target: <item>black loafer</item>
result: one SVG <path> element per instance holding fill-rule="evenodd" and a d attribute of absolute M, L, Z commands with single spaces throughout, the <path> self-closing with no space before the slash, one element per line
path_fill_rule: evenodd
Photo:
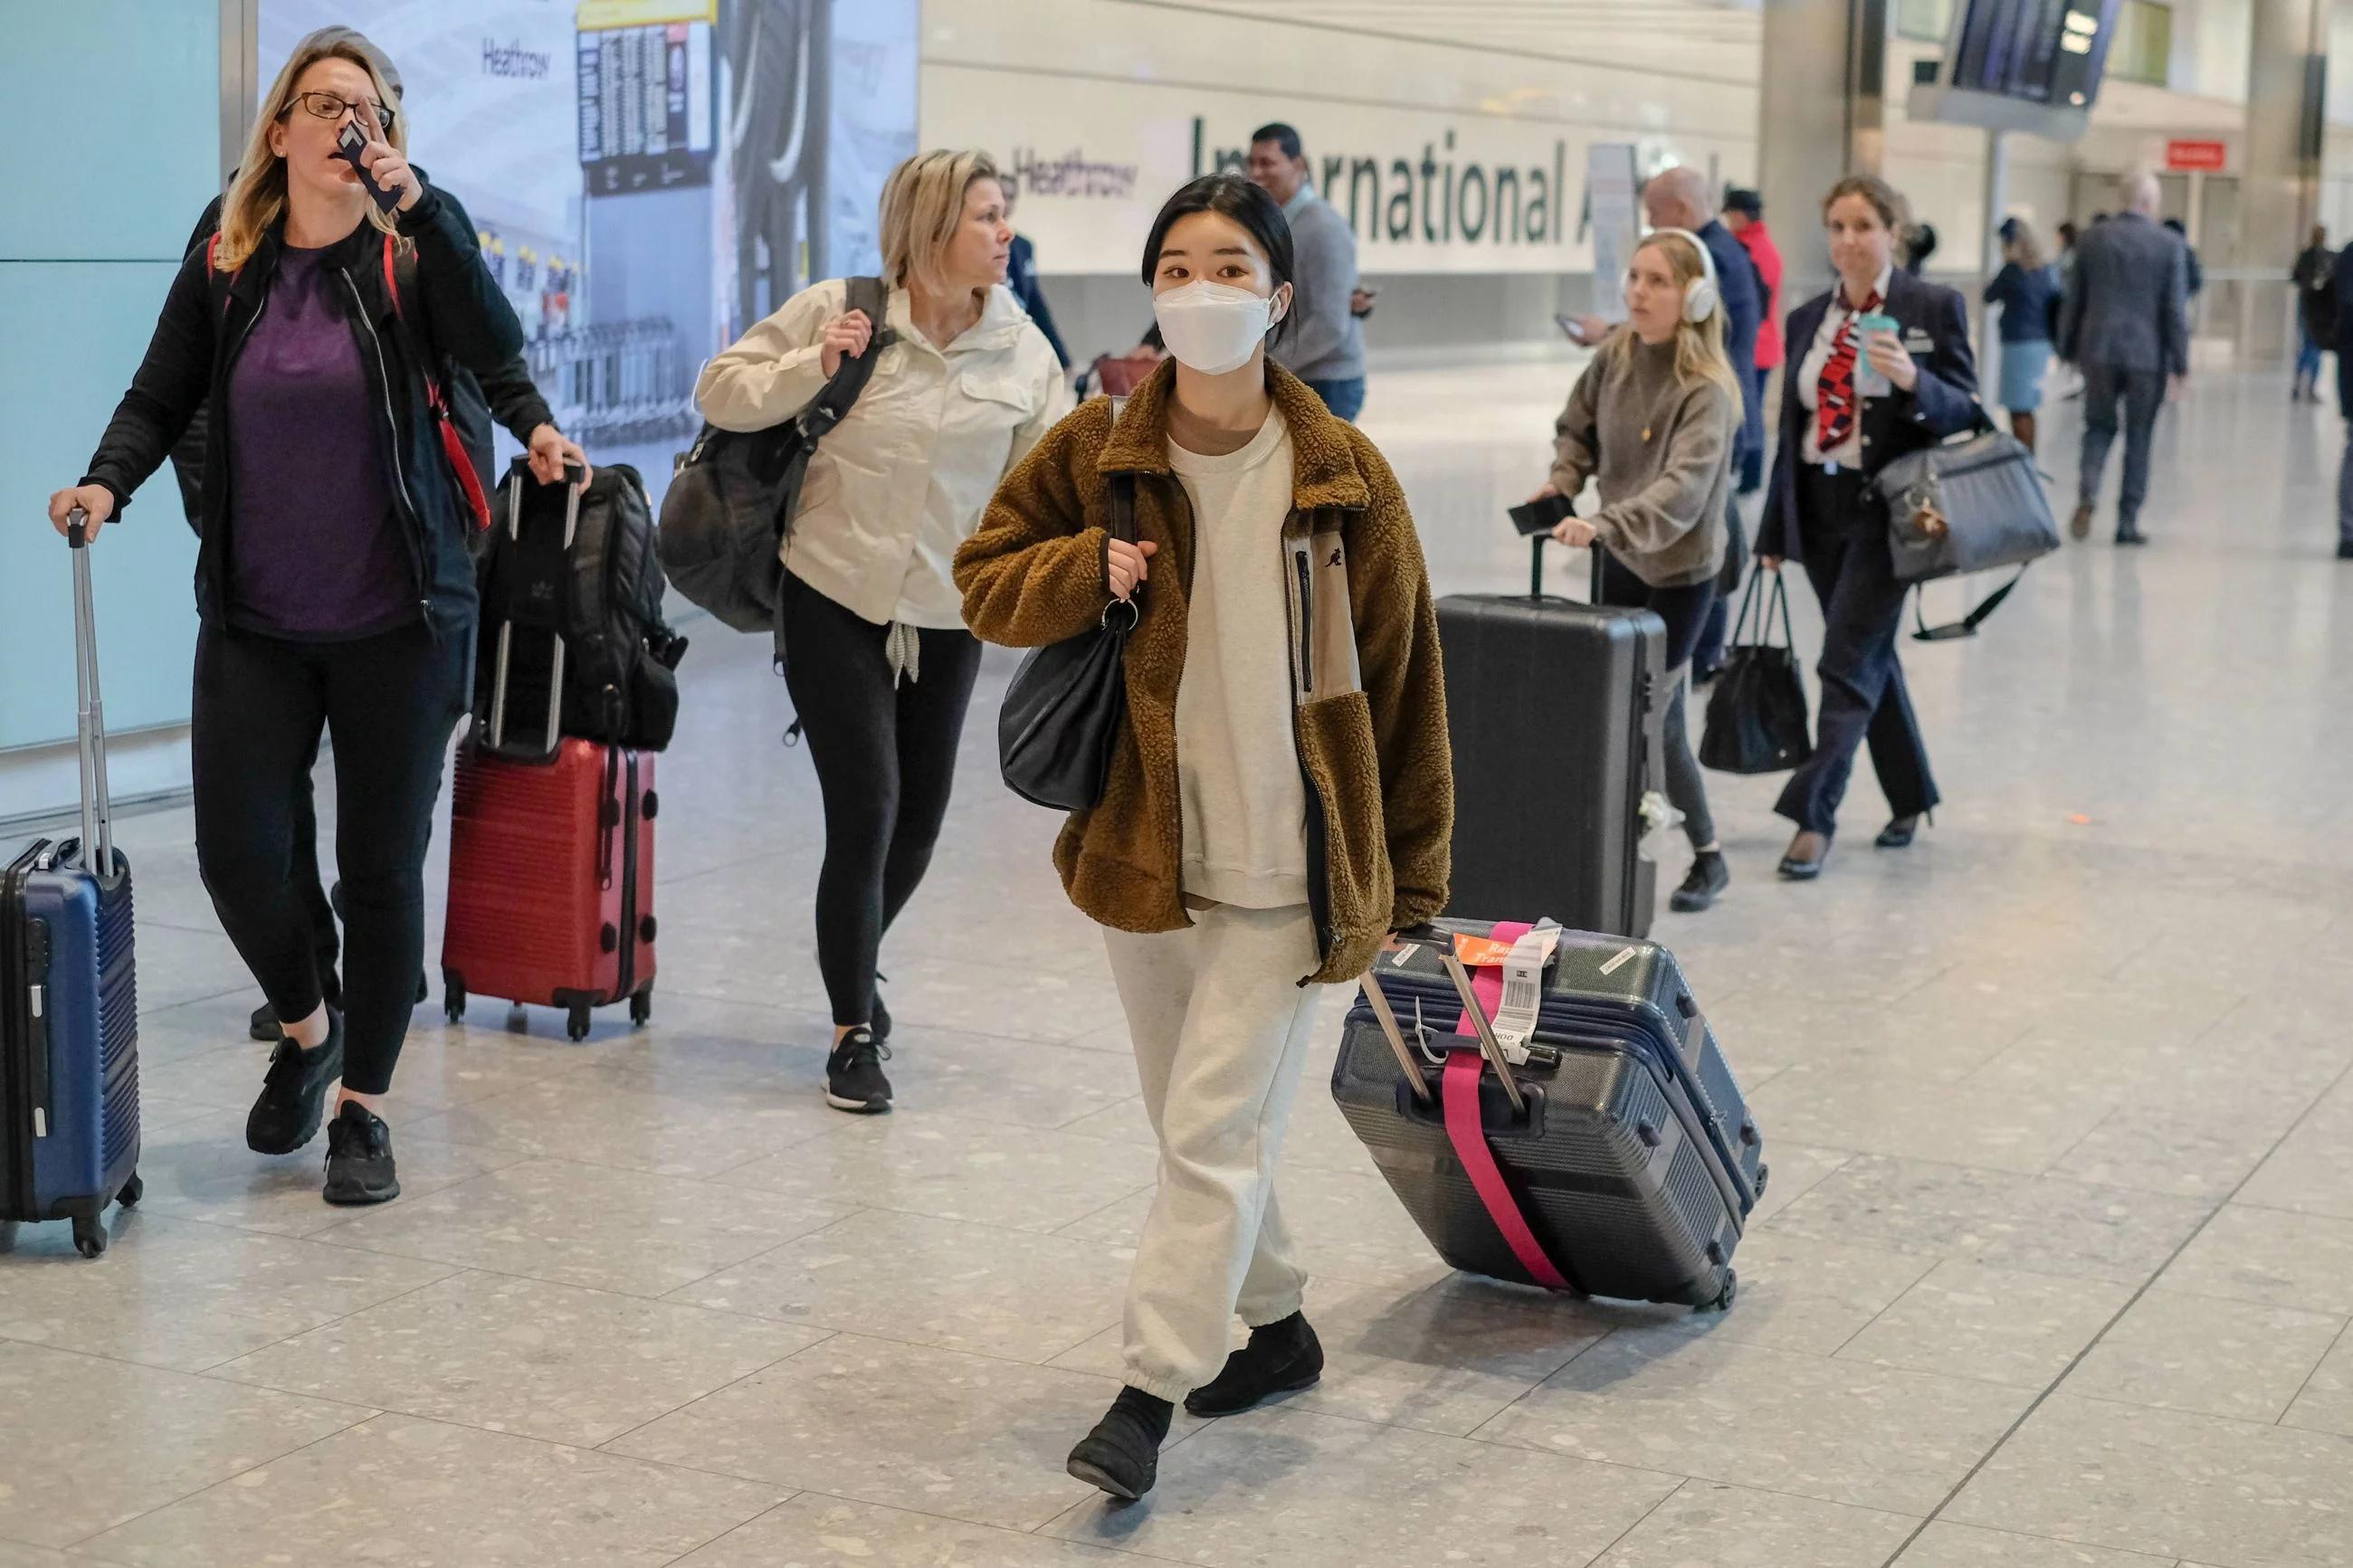
<path fill-rule="evenodd" d="M 1253 1330 L 1246 1346 L 1232 1352 L 1214 1381 L 1187 1394 L 1185 1408 L 1195 1416 L 1214 1417 L 1240 1414 L 1281 1394 L 1304 1390 L 1318 1382 L 1324 1364 L 1319 1340 L 1301 1312 Z"/>
<path fill-rule="evenodd" d="M 1875 847 L 1883 848 L 1906 848 L 1914 842 L 1921 818 L 1918 815 L 1896 816 L 1883 828 L 1874 840 Z"/>

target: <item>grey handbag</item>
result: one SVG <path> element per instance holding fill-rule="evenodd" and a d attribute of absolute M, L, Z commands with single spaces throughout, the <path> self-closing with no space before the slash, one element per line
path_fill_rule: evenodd
<path fill-rule="evenodd" d="M 1872 479 L 1886 508 L 1888 542 L 1895 578 L 1908 584 L 2013 564 L 2019 572 L 1959 621 L 1931 629 L 1915 608 L 1915 640 L 1947 640 L 1974 635 L 1977 627 L 2006 597 L 2031 562 L 2060 548 L 2060 535 L 2031 454 L 2014 437 L 1991 426 L 1980 412 L 1980 427 L 1967 438 L 1921 448 L 1888 462 Z"/>

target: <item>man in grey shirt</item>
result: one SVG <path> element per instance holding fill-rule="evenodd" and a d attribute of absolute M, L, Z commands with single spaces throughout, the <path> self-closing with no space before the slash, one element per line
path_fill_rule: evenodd
<path fill-rule="evenodd" d="M 2126 447 L 2116 541 L 2120 545 L 2145 544 L 2137 520 L 2147 489 L 2153 426 L 2170 384 L 2176 392 L 2189 369 L 2188 253 L 2185 242 L 2154 221 L 2160 196 L 2155 176 L 2145 173 L 2127 176 L 2121 184 L 2124 211 L 2093 226 L 2079 240 L 2061 312 L 2058 353 L 2083 371 L 2085 426 L 2081 454 L 2079 501 L 2070 524 L 2075 539 L 2087 537 L 2122 402 Z"/>
<path fill-rule="evenodd" d="M 1279 361 L 1315 390 L 1335 416 L 1353 422 L 1365 401 L 1366 372 L 1359 300 L 1369 307 L 1369 297 L 1359 293 L 1355 235 L 1349 222 L 1315 192 L 1297 130 L 1279 122 L 1261 127 L 1253 135 L 1248 163 L 1249 177 L 1281 203 L 1292 231 L 1294 251 L 1294 298 L 1287 330 L 1271 351 Z"/>

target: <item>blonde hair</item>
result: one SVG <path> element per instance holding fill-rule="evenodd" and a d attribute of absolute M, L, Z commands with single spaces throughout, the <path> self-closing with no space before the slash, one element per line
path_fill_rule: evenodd
<path fill-rule="evenodd" d="M 885 279 L 902 288 L 917 279 L 936 292 L 944 286 L 943 259 L 963 219 L 965 198 L 971 185 L 983 178 L 1004 183 L 997 164 L 987 152 L 936 150 L 912 156 L 897 166 L 886 181 L 881 196 L 880 243 Z"/>
<path fill-rule="evenodd" d="M 1716 307 L 1703 321 L 1679 321 L 1676 334 L 1676 370 L 1681 382 L 1708 381 L 1719 385 L 1738 405 L 1743 394 L 1725 349 L 1725 310 L 1720 296 Z M 1636 256 L 1648 249 L 1662 255 L 1676 283 L 1687 292 L 1694 283 L 1708 276 L 1709 268 L 1697 243 L 1681 233 L 1652 233 L 1637 247 Z"/>
<path fill-rule="evenodd" d="M 2047 264 L 2047 254 L 2037 230 L 2024 218 L 2012 219 L 2014 225 L 2007 247 L 2011 258 L 2021 268 L 2030 271 L 2039 270 Z"/>
<path fill-rule="evenodd" d="M 382 134 L 394 150 L 406 152 L 406 123 L 398 97 L 391 91 L 382 72 L 354 35 L 336 37 L 323 30 L 302 39 L 276 79 L 262 105 L 234 179 L 224 200 L 219 238 L 214 259 L 222 270 L 235 270 L 250 258 L 264 234 L 286 214 L 288 183 L 284 159 L 270 149 L 269 131 L 295 110 L 298 84 L 308 70 L 323 59 L 342 59 L 364 71 L 379 103 L 393 110 L 393 121 Z M 387 236 L 397 233 L 394 217 L 371 202 L 365 207 L 366 219 Z"/>

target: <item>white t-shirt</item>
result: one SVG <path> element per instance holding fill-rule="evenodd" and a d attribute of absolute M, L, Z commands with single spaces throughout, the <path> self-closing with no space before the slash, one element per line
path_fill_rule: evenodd
<path fill-rule="evenodd" d="M 1250 445 L 1224 457 L 1206 457 L 1169 444 L 1170 462 L 1193 508 L 1194 546 L 1185 662 L 1175 710 L 1184 845 L 1182 890 L 1194 897 L 1245 908 L 1276 909 L 1307 902 L 1306 798 L 1294 728 L 1282 531 L 1294 494 L 1293 444 L 1280 413 L 1271 413 Z"/>
<path fill-rule="evenodd" d="M 1839 340 L 1860 310 L 1845 300 L 1843 285 L 1837 285 L 1812 342 L 1798 366 L 1797 392 L 1799 405 L 1808 416 L 1801 439 L 1801 460 L 1810 465 L 1834 463 L 1843 468 L 1858 468 L 1862 462 L 1862 405 L 1864 400 L 1858 395 L 1856 419 L 1845 440 L 1827 453 L 1819 447 L 1818 412 L 1821 373 Z M 1873 290 L 1883 303 L 1894 273 L 1892 266 L 1881 272 Z M 1860 368 L 1862 345 L 1858 332 L 1856 348 Z"/>

